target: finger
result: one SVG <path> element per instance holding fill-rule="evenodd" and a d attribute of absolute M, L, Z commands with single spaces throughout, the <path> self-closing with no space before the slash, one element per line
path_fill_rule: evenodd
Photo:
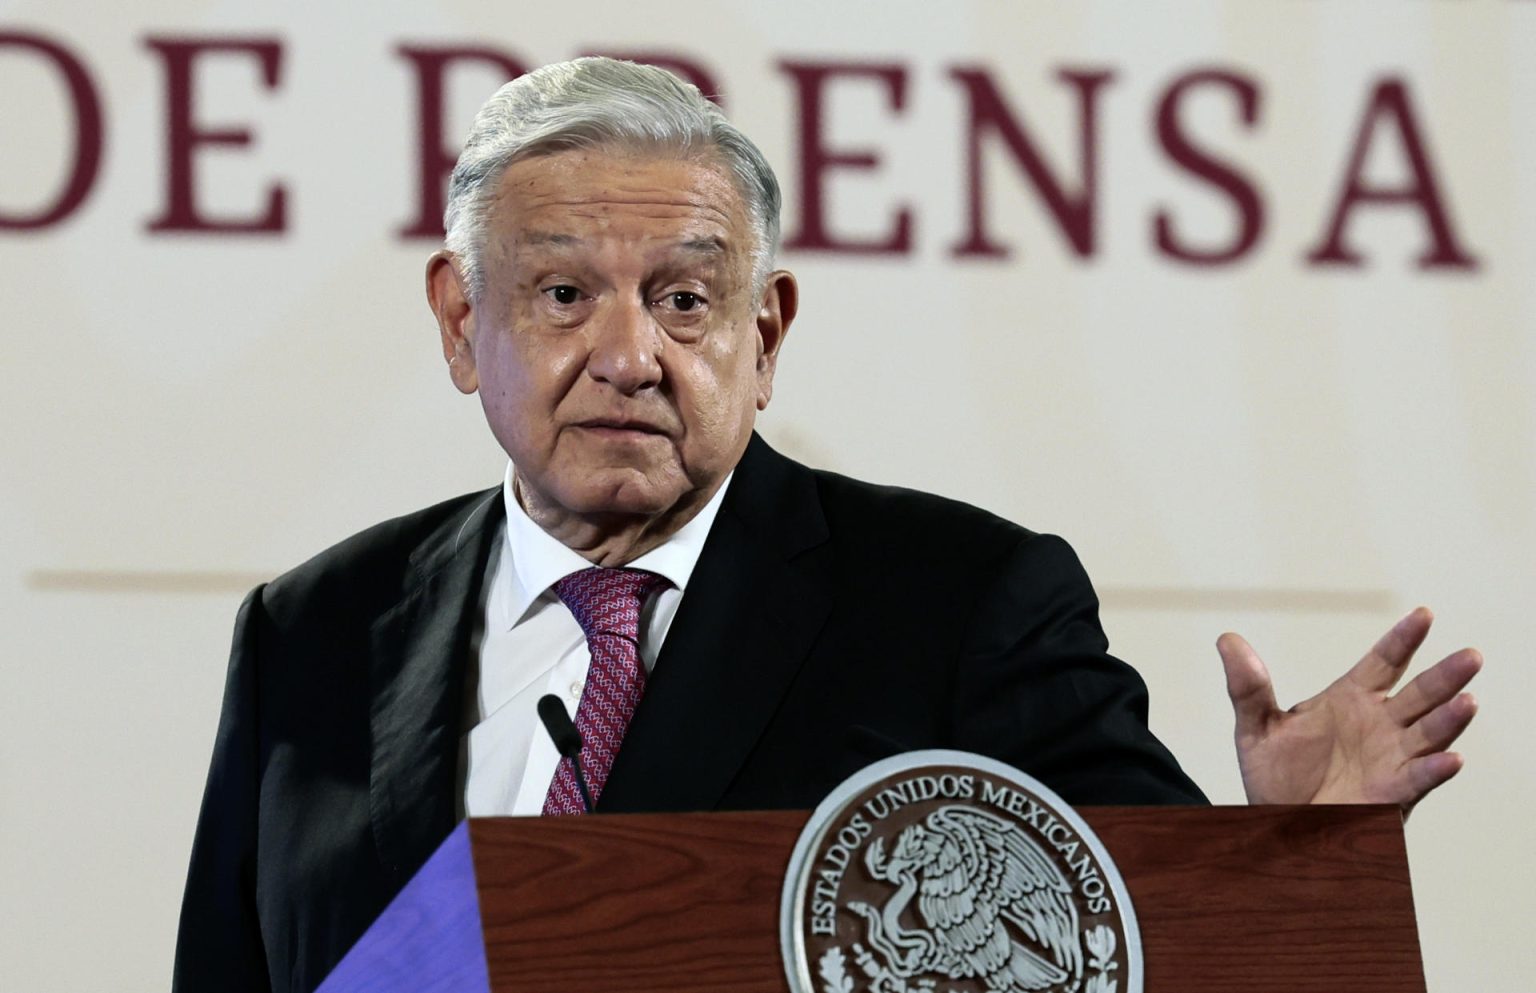
<path fill-rule="evenodd" d="M 1409 730 L 1406 747 L 1410 755 L 1422 756 L 1446 750 L 1466 728 L 1475 716 L 1478 708 L 1477 701 L 1471 694 L 1463 693 L 1431 711 Z"/>
<path fill-rule="evenodd" d="M 1387 692 L 1394 686 L 1428 633 L 1434 617 L 1427 607 L 1418 607 L 1396 623 L 1350 671 L 1349 678 L 1364 689 L 1376 692 Z"/>
<path fill-rule="evenodd" d="M 1270 675 L 1263 661 L 1244 638 L 1228 631 L 1217 640 L 1217 648 L 1223 662 L 1228 694 L 1233 705 L 1236 724 L 1236 734 L 1239 738 L 1261 736 L 1278 707 Z"/>
<path fill-rule="evenodd" d="M 1438 752 L 1409 761 L 1403 768 L 1403 795 L 1396 801 L 1406 811 L 1429 793 L 1459 773 L 1465 764 L 1462 756 L 1452 752 Z"/>
<path fill-rule="evenodd" d="M 1459 694 L 1483 666 L 1483 658 L 1477 650 L 1468 648 L 1452 654 L 1417 676 L 1407 685 L 1387 701 L 1388 714 L 1400 725 L 1407 726 Z"/>

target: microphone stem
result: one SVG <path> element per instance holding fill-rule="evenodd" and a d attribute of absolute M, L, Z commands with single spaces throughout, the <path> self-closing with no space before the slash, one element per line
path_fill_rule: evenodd
<path fill-rule="evenodd" d="M 592 799 L 584 776 L 582 772 L 578 753 L 570 756 L 577 785 L 582 798 L 586 813 L 590 814 L 594 812 L 594 803 Z"/>

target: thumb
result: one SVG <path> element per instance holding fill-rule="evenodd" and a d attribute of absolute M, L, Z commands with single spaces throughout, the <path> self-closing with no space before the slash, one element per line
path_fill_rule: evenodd
<path fill-rule="evenodd" d="M 1228 694 L 1233 706 L 1237 738 L 1256 737 L 1263 733 L 1272 714 L 1278 710 L 1273 686 L 1267 667 L 1248 642 L 1239 635 L 1228 631 L 1218 639 L 1217 646 L 1224 668 Z"/>

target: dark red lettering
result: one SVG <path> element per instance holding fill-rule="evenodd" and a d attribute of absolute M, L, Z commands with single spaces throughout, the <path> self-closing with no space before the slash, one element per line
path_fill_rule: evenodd
<path fill-rule="evenodd" d="M 797 229 L 783 244 L 788 249 L 863 254 L 908 254 L 912 249 L 912 211 L 904 205 L 895 214 L 894 225 L 886 236 L 867 240 L 839 237 L 830 232 L 827 215 L 826 178 L 833 169 L 874 171 L 880 166 L 879 156 L 872 150 L 832 151 L 826 144 L 824 102 L 828 82 L 838 78 L 866 78 L 882 84 L 893 112 L 904 108 L 907 72 L 900 64 L 816 63 L 781 61 L 778 67 L 793 79 L 797 89 L 799 137 L 799 175 L 800 195 Z"/>
<path fill-rule="evenodd" d="M 1095 252 L 1095 213 L 1097 170 L 1097 94 L 1103 85 L 1113 79 L 1113 72 L 1058 70 L 1057 78 L 1075 88 L 1078 101 L 1079 182 L 1077 192 L 1069 193 L 1047 167 L 1031 138 L 1012 112 L 986 69 L 957 67 L 949 72 L 964 87 L 968 102 L 967 176 L 968 228 L 965 237 L 950 250 L 953 255 L 1007 258 L 1011 250 L 988 236 L 984 222 L 986 211 L 982 155 L 984 139 L 993 132 L 1000 136 L 1037 191 L 1076 254 L 1087 257 Z"/>
<path fill-rule="evenodd" d="M 1406 205 L 1417 207 L 1423 215 L 1432 244 L 1416 259 L 1420 269 L 1441 268 L 1476 270 L 1478 263 L 1457 241 L 1441 191 L 1403 81 L 1391 76 L 1375 84 L 1346 169 L 1343 185 L 1321 245 L 1306 256 L 1310 263 L 1360 267 L 1365 263 L 1360 253 L 1345 243 L 1345 225 L 1357 204 Z M 1400 186 L 1371 185 L 1363 175 L 1364 164 L 1379 125 L 1395 127 L 1411 176 Z"/>
<path fill-rule="evenodd" d="M 1156 127 L 1159 140 L 1170 159 L 1183 169 L 1222 191 L 1232 203 L 1237 215 L 1237 229 L 1230 242 L 1218 248 L 1193 248 L 1176 235 L 1172 213 L 1166 208 L 1159 208 L 1154 220 L 1155 242 L 1159 250 L 1168 257 L 1198 265 L 1214 265 L 1235 262 L 1250 252 L 1261 236 L 1264 220 L 1264 207 L 1257 188 L 1239 172 L 1191 143 L 1180 120 L 1179 107 L 1186 94 L 1194 88 L 1219 87 L 1235 94 L 1241 121 L 1250 127 L 1258 121 L 1259 90 L 1252 80 L 1234 73 L 1218 70 L 1205 70 L 1180 76 L 1169 88 L 1159 103 L 1156 115 Z"/>
<path fill-rule="evenodd" d="M 195 39 L 147 37 L 143 44 L 161 54 L 166 69 L 167 199 L 163 215 L 147 223 L 148 231 L 184 231 L 235 233 L 272 233 L 286 230 L 286 189 L 277 183 L 267 189 L 266 210 L 259 216 L 237 219 L 210 219 L 197 208 L 194 156 L 200 145 L 244 147 L 253 143 L 250 130 L 238 127 L 216 129 L 200 128 L 195 121 L 193 74 L 197 59 L 207 53 L 229 53 L 256 57 L 266 89 L 277 89 L 283 49 L 279 41 L 268 39 L 212 38 Z"/>
<path fill-rule="evenodd" d="M 63 46 L 39 35 L 16 32 L 0 32 L 0 49 L 11 48 L 30 49 L 51 61 L 62 76 L 68 88 L 74 112 L 75 138 L 71 167 L 61 191 L 53 201 L 30 213 L 0 211 L 0 230 L 30 230 L 50 227 L 70 216 L 82 205 L 91 191 L 100 168 L 103 146 L 103 120 L 97 91 L 84 65 Z M 12 146 L 10 154 L 18 154 L 21 150 Z"/>
<path fill-rule="evenodd" d="M 445 105 L 445 73 L 450 66 L 466 62 L 487 64 L 500 71 L 509 80 L 525 74 L 527 69 L 512 56 L 495 49 L 473 46 L 425 47 L 401 45 L 396 52 L 411 62 L 416 71 L 418 114 L 418 150 L 419 176 L 416 216 L 397 232 L 403 238 L 419 237 L 441 239 L 444 235 L 443 221 L 447 183 L 458 155 L 458 149 L 446 140 L 444 133 Z"/>

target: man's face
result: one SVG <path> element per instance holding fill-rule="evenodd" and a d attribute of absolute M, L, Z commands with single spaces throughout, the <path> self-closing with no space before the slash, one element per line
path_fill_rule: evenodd
<path fill-rule="evenodd" d="M 619 518 L 688 518 L 709 499 L 745 449 L 757 412 L 769 402 L 777 349 L 794 310 L 793 279 L 777 272 L 760 293 L 752 286 L 753 227 L 729 174 L 714 158 L 666 158 L 599 150 L 576 150 L 522 160 L 507 168 L 490 215 L 483 252 L 484 289 L 479 300 L 468 300 L 450 264 L 438 257 L 429 269 L 429 289 L 455 382 L 465 393 L 478 389 L 490 428 L 513 461 L 524 507 L 547 529 L 574 521 L 601 522 Z"/>

